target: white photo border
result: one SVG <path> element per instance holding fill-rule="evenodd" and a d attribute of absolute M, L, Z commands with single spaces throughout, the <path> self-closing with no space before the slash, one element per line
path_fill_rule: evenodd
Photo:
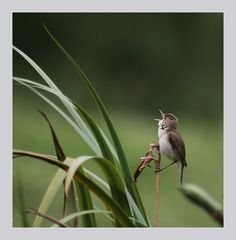
<path fill-rule="evenodd" d="M 236 7 L 234 1 L 189 0 L 183 1 L 167 0 L 163 1 L 155 0 L 118 0 L 90 0 L 86 1 L 78 0 L 77 1 L 71 0 L 62 1 L 36 0 L 32 1 L 22 0 L 9 0 L 1 4 L 0 23 L 1 34 L 0 55 L 1 76 L 0 101 L 1 116 L 0 133 L 0 148 L 3 154 L 1 160 L 2 164 L 0 178 L 1 185 L 0 216 L 0 230 L 1 236 L 5 239 L 32 239 L 36 240 L 49 239 L 70 239 L 74 238 L 85 239 L 110 239 L 114 240 L 119 239 L 133 239 L 137 240 L 142 239 L 177 239 L 186 240 L 202 239 L 215 240 L 225 238 L 231 239 L 234 234 L 234 223 L 233 214 L 235 210 L 236 195 L 234 190 L 236 162 L 233 158 L 234 140 L 232 132 L 235 132 L 236 113 L 234 104 L 236 101 L 234 92 L 236 83 L 235 69 L 235 56 L 236 30 L 235 26 L 236 20 Z M 224 228 L 162 228 L 158 229 L 154 228 L 149 229 L 137 228 L 133 229 L 121 228 L 82 228 L 76 229 L 24 228 L 12 228 L 12 163 L 11 159 L 12 141 L 12 31 L 12 14 L 15 12 L 223 12 L 224 14 L 224 216 L 225 214 Z"/>

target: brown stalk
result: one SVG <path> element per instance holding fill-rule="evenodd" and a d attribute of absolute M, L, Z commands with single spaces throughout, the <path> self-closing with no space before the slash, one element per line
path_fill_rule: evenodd
<path fill-rule="evenodd" d="M 58 227 L 64 227 L 64 228 L 68 227 L 67 225 L 54 218 L 51 216 L 44 214 L 43 214 L 39 212 L 35 209 L 32 208 L 28 210 L 28 213 L 32 213 L 39 216 L 44 218 L 58 225 L 60 226 Z"/>
<path fill-rule="evenodd" d="M 160 227 L 160 168 L 161 156 L 159 150 L 158 152 L 158 157 L 156 161 L 155 160 L 156 164 L 156 170 L 157 168 L 156 175 L 156 212 L 157 210 L 156 215 L 157 213 L 156 218 L 156 227 Z"/>
<path fill-rule="evenodd" d="M 141 162 L 137 168 L 134 174 L 134 179 L 136 183 L 137 181 L 137 179 L 146 166 L 149 166 L 149 163 L 154 160 L 155 161 L 156 169 L 155 174 L 156 172 L 156 207 L 157 211 L 156 220 L 156 227 L 160 227 L 160 173 L 161 169 L 160 167 L 161 157 L 159 149 L 159 144 L 153 143 L 151 143 L 148 152 L 147 151 L 146 156 L 141 158 L 142 161 Z M 156 156 L 157 153 L 157 158 Z"/>

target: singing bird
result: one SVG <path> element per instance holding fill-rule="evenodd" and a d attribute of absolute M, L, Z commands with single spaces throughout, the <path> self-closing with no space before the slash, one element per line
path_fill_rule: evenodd
<path fill-rule="evenodd" d="M 183 181 L 183 171 L 184 167 L 187 167 L 185 145 L 182 137 L 178 130 L 177 126 L 178 120 L 176 116 L 174 114 L 170 113 L 165 114 L 160 110 L 159 110 L 162 116 L 162 119 L 153 119 L 157 121 L 158 121 L 158 128 L 159 146 L 161 155 L 163 155 L 172 161 L 173 162 L 160 170 L 162 170 L 172 165 L 173 164 L 177 163 L 180 181 L 180 185 L 182 185 Z"/>

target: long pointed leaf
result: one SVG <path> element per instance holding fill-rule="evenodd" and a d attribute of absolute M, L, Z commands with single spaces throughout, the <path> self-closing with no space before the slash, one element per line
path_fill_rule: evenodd
<path fill-rule="evenodd" d="M 64 170 L 58 169 L 51 181 L 46 191 L 38 208 L 38 211 L 43 214 L 46 214 L 49 208 L 53 202 L 57 193 L 62 185 L 63 185 L 63 181 L 65 180 L 66 174 Z M 34 220 L 33 227 L 38 227 L 42 226 L 43 220 L 43 218 L 42 217 L 37 215 Z M 72 159 L 67 158 L 64 163 L 65 164 L 69 164 L 71 163 Z"/>
<path fill-rule="evenodd" d="M 104 105 L 96 91 L 87 77 L 80 67 L 77 63 L 65 49 L 51 33 L 48 29 L 44 26 L 45 29 L 49 35 L 56 44 L 71 63 L 82 78 L 82 79 L 88 87 L 93 98 L 98 107 L 101 112 L 104 119 L 106 123 L 112 138 L 121 166 L 126 185 L 129 192 L 141 211 L 147 223 L 148 223 L 148 220 L 141 200 L 137 189 L 136 185 L 131 183 L 132 179 L 132 178 L 124 152 L 116 132 L 109 116 Z"/>
<path fill-rule="evenodd" d="M 224 224 L 223 208 L 222 207 L 211 195 L 199 186 L 194 184 L 189 183 L 187 184 L 182 184 L 184 185 L 180 187 L 180 190 L 184 195 L 186 197 L 191 201 L 197 205 L 202 208 L 216 221 L 221 225 L 223 226 Z"/>
<path fill-rule="evenodd" d="M 30 227 L 30 226 L 27 215 L 26 216 L 26 211 L 25 198 L 22 182 L 22 178 L 19 170 L 19 168 L 14 177 L 17 179 L 16 184 L 17 194 L 14 194 L 13 198 L 14 204 L 18 206 L 20 212 L 21 222 L 23 227 Z"/>
<path fill-rule="evenodd" d="M 48 124 L 50 129 L 54 144 L 55 152 L 56 150 L 57 157 L 59 161 L 64 161 L 66 157 L 57 137 L 54 129 L 52 126 L 52 125 L 45 113 L 44 113 L 41 111 L 39 111 L 42 116 L 44 117 Z M 67 198 L 64 191 L 63 195 L 64 194 L 63 202 L 64 200 L 63 207 L 63 215 L 64 217 L 67 210 L 68 201 L 71 199 L 73 207 L 77 210 L 76 207 L 76 201 L 74 191 L 75 193 L 74 185 L 73 183 L 69 191 L 71 192 L 70 197 L 70 199 Z M 65 185 L 65 181 L 63 181 L 63 185 Z M 77 224 L 76 222 L 75 220 L 75 224 Z"/>
<path fill-rule="evenodd" d="M 24 78 L 14 77 L 13 78 L 13 79 L 21 84 L 26 85 L 30 87 L 37 88 L 44 90 L 57 96 L 57 91 L 54 90 L 49 87 L 45 86 L 46 85 L 40 84 L 38 83 Z M 109 150 L 113 155 L 120 165 L 119 160 L 117 154 L 113 146 L 110 141 L 106 136 L 102 130 L 97 126 L 97 127 L 99 130 L 99 134 L 101 134 L 103 138 L 109 149 Z M 63 96 L 66 97 L 69 101 L 74 102 L 68 98 L 69 97 Z M 73 105 L 76 110 L 78 110 L 76 106 Z M 96 138 L 96 133 L 94 133 L 95 135 Z M 106 157 L 106 158 L 110 159 L 107 157 Z M 76 102 L 75 104 L 77 105 Z"/>
<path fill-rule="evenodd" d="M 113 213 L 111 211 L 101 210 L 85 210 L 87 211 L 83 211 L 76 213 L 71 214 L 67 216 L 62 219 L 59 220 L 60 223 L 64 224 L 73 219 L 77 217 L 82 217 L 80 216 L 87 215 L 92 213 L 94 213 L 92 214 L 97 213 L 95 214 L 100 213 L 105 215 L 104 216 L 108 217 L 107 216 L 107 215 L 104 214 L 111 214 Z M 50 227 L 56 227 L 59 225 L 55 223 L 56 224 L 54 224 Z M 111 220 L 110 217 L 109 220 Z"/>
<path fill-rule="evenodd" d="M 95 145 L 87 136 L 70 117 L 69 117 L 56 105 L 50 100 L 38 91 L 29 85 L 24 82 L 22 82 L 19 78 L 13 77 L 14 80 L 27 87 L 36 94 L 49 104 L 52 107 L 70 124 L 88 145 L 93 151 L 96 155 L 101 156 L 102 156 L 101 152 L 97 144 Z"/>
<path fill-rule="evenodd" d="M 114 161 L 113 156 L 108 146 L 107 145 L 105 140 L 103 136 L 100 131 L 99 127 L 97 125 L 92 119 L 90 116 L 79 104 L 75 103 L 75 105 L 87 123 L 94 135 L 97 141 L 102 152 L 103 157 L 107 159 L 113 164 L 114 164 Z"/>
<path fill-rule="evenodd" d="M 111 214 L 104 212 L 100 212 L 113 223 L 115 222 L 112 214 L 110 215 Z M 95 205 L 93 206 L 95 210 L 103 211 L 105 211 L 101 209 Z M 108 212 L 110 212 L 109 210 Z"/>
<path fill-rule="evenodd" d="M 15 149 L 13 151 L 13 157 L 19 157 L 24 156 L 40 159 L 46 161 L 50 161 L 48 162 L 53 161 L 58 159 L 55 157 L 50 156 L 43 154 L 35 153 L 30 151 L 26 151 Z"/>
<path fill-rule="evenodd" d="M 98 176 L 97 175 L 86 168 L 85 167 L 83 168 L 85 173 L 90 177 L 94 179 L 104 187 L 105 187 L 106 190 L 110 191 L 110 187 L 108 183 L 100 177 Z"/>
<path fill-rule="evenodd" d="M 21 82 L 22 79 L 15 78 L 15 80 L 26 86 L 31 89 L 31 90 L 37 94 L 43 99 L 46 101 L 53 107 L 70 123 L 80 134 L 80 135 L 86 139 L 87 139 L 85 135 L 80 130 L 67 115 L 62 112 L 58 107 L 36 90 L 34 89 L 25 82 Z M 86 210 L 87 208 L 84 209 L 83 206 L 89 206 L 89 209 L 92 208 L 92 202 L 90 194 L 87 189 L 83 189 L 82 194 L 86 194 L 87 200 L 85 200 L 85 198 L 84 196 L 81 200 L 81 206 L 82 210 Z M 86 218 L 85 223 L 86 221 L 86 226 L 96 226 L 95 217 L 95 216 L 90 215 L 92 216 L 87 216 L 83 217 Z M 65 214 L 67 206 L 67 199 L 65 195 L 64 198 L 63 211 L 63 215 Z M 50 126 L 53 137 L 54 141 L 54 143 L 58 144 L 58 141 L 55 135 L 55 133 L 51 126 Z M 36 218 L 34 224 L 42 224 L 42 219 Z M 93 146 L 91 142 L 91 147 L 93 150 Z M 42 203 L 44 207 L 45 202 L 42 202 Z M 75 189 L 71 189 L 71 191 L 75 191 Z M 87 201 L 86 205 L 83 201 Z M 81 189 L 85 187 L 81 186 Z M 74 207 L 76 207 L 76 204 L 74 204 Z M 42 212 L 42 209 L 39 210 Z M 29 82 L 29 81 L 30 80 L 26 81 Z M 95 152 L 97 152 L 96 149 Z M 47 210 L 47 209 L 48 208 L 44 209 Z M 72 197 L 74 196 L 69 196 Z M 49 124 L 50 125 L 50 121 Z"/>
<path fill-rule="evenodd" d="M 89 160 L 91 160 L 95 161 L 102 170 L 108 180 L 110 187 L 113 199 L 119 203 L 121 207 L 125 210 L 128 215 L 130 215 L 129 203 L 126 197 L 125 192 L 124 186 L 121 178 L 118 172 L 114 166 L 107 160 L 103 158 L 101 158 L 90 156 L 82 156 L 84 157 L 79 157 L 73 161 L 73 162 L 70 166 L 66 180 L 65 187 L 65 189 L 66 193 L 67 193 L 72 180 L 78 168 L 85 162 Z"/>
<path fill-rule="evenodd" d="M 86 187 L 90 189 L 96 196 L 102 200 L 104 204 L 108 209 L 112 211 L 115 217 L 119 221 L 122 226 L 127 227 L 135 227 L 134 223 L 131 221 L 123 209 L 118 205 L 116 201 L 115 201 L 105 192 L 100 187 L 87 177 L 77 171 L 74 176 L 77 181 L 78 181 Z M 43 158 L 41 153 L 39 158 L 33 158 L 35 159 L 39 159 L 56 166 L 61 168 L 66 171 L 68 171 L 69 167 L 69 166 L 63 163 L 48 157 Z M 14 155 L 19 155 L 19 154 L 23 156 L 23 151 L 17 150 L 19 151 L 15 150 L 13 152 Z"/>
<path fill-rule="evenodd" d="M 28 85 L 32 87 L 44 90 L 53 94 L 57 96 L 58 95 L 58 91 L 55 90 L 50 87 L 34 81 L 28 79 L 17 77 L 13 77 L 13 81 L 14 80 L 20 83 L 20 85 L 22 81 L 23 82 Z M 64 95 L 64 99 L 65 97 L 68 101 L 72 101 L 72 100 L 68 98 L 68 97 Z"/>
<path fill-rule="evenodd" d="M 64 161 L 66 157 L 64 153 L 64 151 L 63 151 L 58 139 L 54 130 L 51 123 L 50 122 L 46 114 L 41 111 L 39 111 L 42 116 L 44 117 L 48 124 L 50 129 L 54 144 L 55 149 L 57 156 L 58 160 L 63 161 Z"/>
<path fill-rule="evenodd" d="M 31 209 L 27 212 L 35 214 L 37 216 L 39 216 L 52 222 L 57 224 L 58 226 L 63 227 L 68 227 L 68 226 L 54 218 L 53 217 L 46 214 L 43 214 L 38 211 L 34 209 Z"/>
<path fill-rule="evenodd" d="M 87 211 L 93 209 L 92 200 L 90 201 L 87 200 L 90 198 L 91 198 L 90 193 L 86 187 L 82 184 L 78 182 L 74 181 L 78 198 L 80 199 L 79 204 L 80 211 Z M 84 215 L 82 216 L 83 226 L 86 227 L 91 227 L 96 226 L 96 221 L 95 214 L 90 214 L 88 215 Z M 83 168 L 79 169 L 79 172 L 84 175 Z"/>
<path fill-rule="evenodd" d="M 147 226 L 151 226 L 151 224 L 149 220 L 147 225 L 146 222 L 139 209 L 127 189 L 125 189 L 127 194 L 127 197 L 129 201 L 130 205 L 132 208 L 135 214 L 138 221 L 143 225 Z M 85 168 L 83 168 L 85 173 L 88 173 L 86 174 L 94 179 L 104 187 L 106 188 L 104 189 L 110 190 L 110 187 L 108 183 L 100 177 L 95 174 L 87 169 Z"/>
<path fill-rule="evenodd" d="M 68 98 L 64 96 L 64 95 L 56 85 L 47 75 L 33 60 L 22 51 L 16 47 L 14 46 L 13 45 L 13 50 L 15 51 L 23 57 L 38 73 L 42 78 L 51 88 L 57 92 L 57 95 L 58 97 L 70 113 L 76 121 L 81 129 L 88 138 L 96 145 L 97 145 L 96 141 L 95 141 L 94 137 L 91 133 L 88 128 L 79 115 L 75 110 L 74 106 L 72 102 L 68 100 Z"/>
<path fill-rule="evenodd" d="M 63 183 L 64 180 L 66 176 L 66 172 L 61 169 L 59 169 L 54 176 L 42 200 L 38 209 L 39 213 L 45 214 L 48 210 L 52 202 Z M 13 150 L 13 154 L 16 156 L 26 156 L 34 158 L 43 160 L 48 162 L 52 161 L 56 161 L 56 159 L 45 155 L 32 152 L 29 151 Z M 92 209 L 93 206 L 90 194 L 87 189 L 82 190 L 86 196 L 86 205 L 90 208 L 88 209 Z M 42 217 L 37 215 L 34 220 L 33 227 L 39 227 L 41 226 L 43 222 L 43 218 Z M 94 219 L 94 216 L 90 216 L 91 221 L 89 222 L 88 218 L 87 221 L 87 225 L 96 227 L 96 223 Z M 66 159 L 63 163 L 68 166 L 72 163 L 73 159 L 69 158 L 66 158 Z"/>

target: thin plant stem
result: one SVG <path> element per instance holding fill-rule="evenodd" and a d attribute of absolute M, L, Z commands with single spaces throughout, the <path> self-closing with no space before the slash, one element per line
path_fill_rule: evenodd
<path fill-rule="evenodd" d="M 160 171 L 156 171 L 156 227 L 160 227 Z M 156 164 L 156 169 L 159 170 L 160 168 L 161 155 L 160 154 L 158 150 L 158 157 L 156 161 L 155 160 Z"/>
<path fill-rule="evenodd" d="M 140 159 L 142 160 L 134 174 L 134 180 L 137 181 L 137 179 L 140 174 L 146 166 L 149 166 L 149 163 L 153 160 L 155 161 L 156 169 L 155 174 L 156 172 L 156 227 L 160 227 L 160 178 L 161 166 L 160 168 L 161 157 L 159 144 L 155 143 L 151 143 L 148 151 L 145 156 Z M 157 154 L 157 158 L 156 156 Z"/>

